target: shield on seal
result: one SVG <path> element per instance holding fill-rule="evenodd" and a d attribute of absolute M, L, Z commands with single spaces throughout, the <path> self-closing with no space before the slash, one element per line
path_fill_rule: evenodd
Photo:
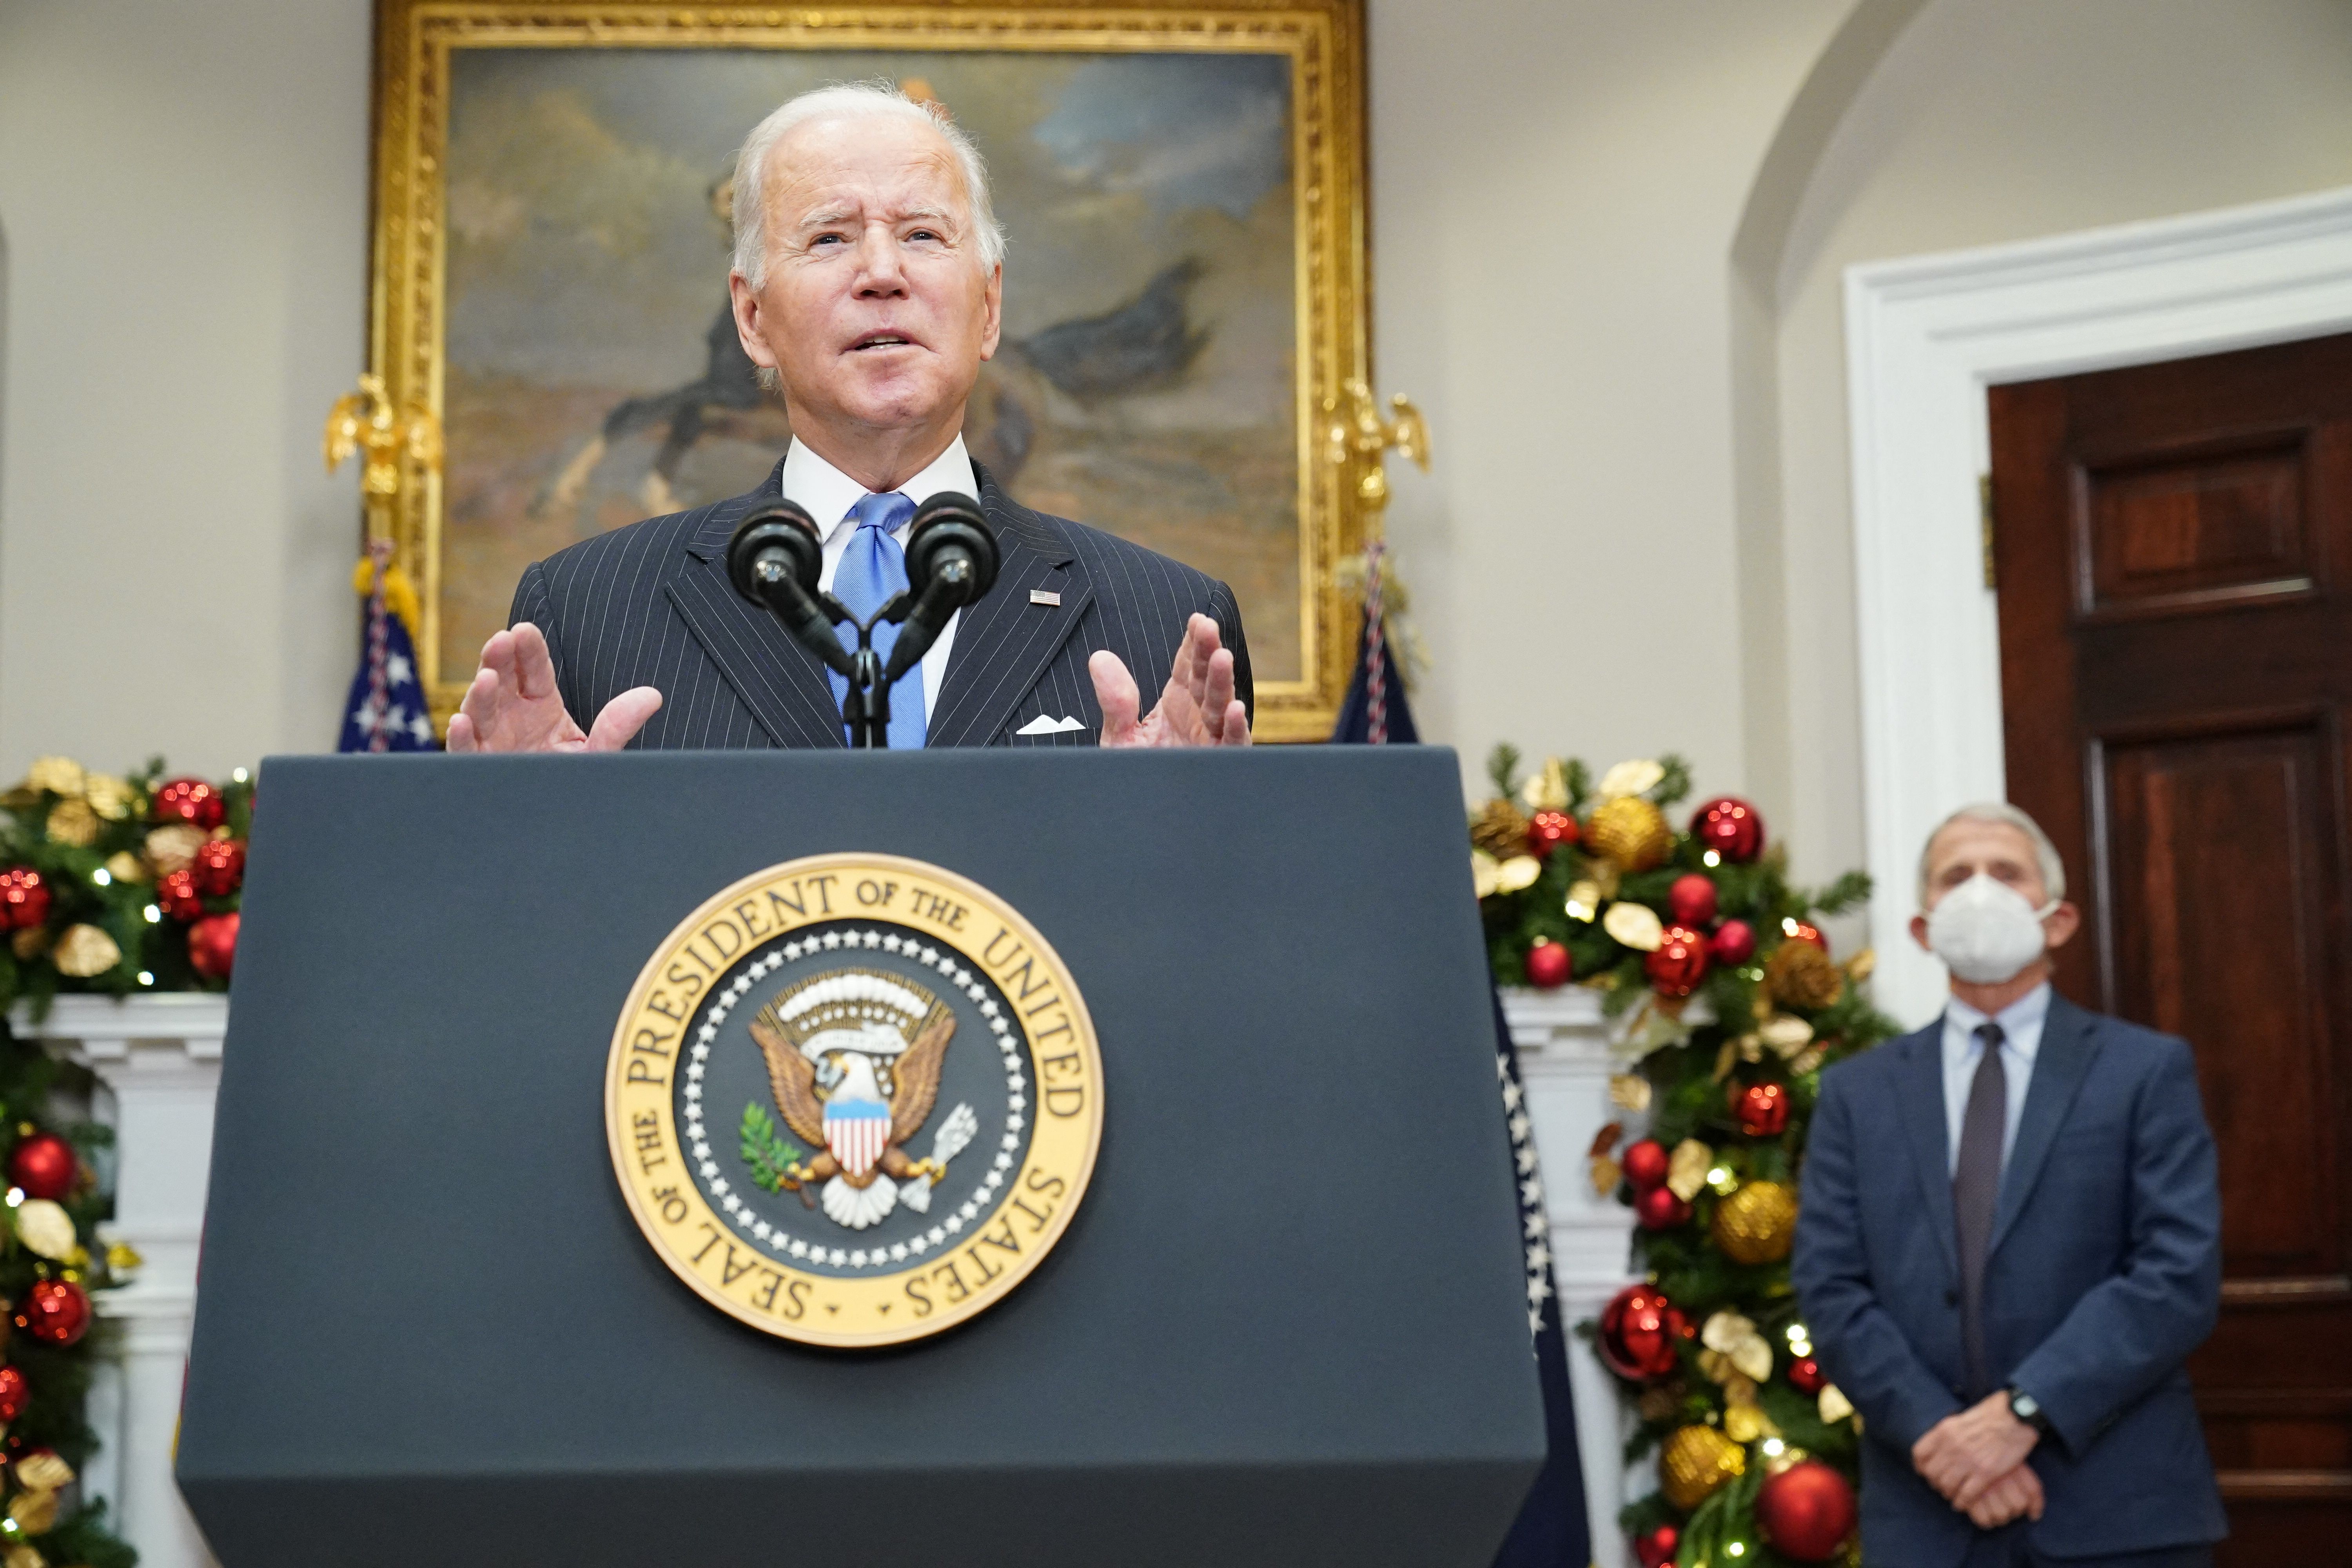
<path fill-rule="evenodd" d="M 871 1171 L 887 1145 L 890 1124 L 890 1109 L 878 1099 L 836 1097 L 826 1104 L 823 1122 L 828 1148 L 851 1177 L 862 1177 Z"/>

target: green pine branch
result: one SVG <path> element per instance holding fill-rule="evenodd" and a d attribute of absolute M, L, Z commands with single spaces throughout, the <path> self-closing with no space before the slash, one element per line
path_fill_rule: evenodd
<path fill-rule="evenodd" d="M 756 1101 L 747 1103 L 739 1129 L 739 1152 L 751 1169 L 754 1184 L 773 1194 L 793 1181 L 790 1173 L 805 1152 L 780 1135 L 770 1114 Z"/>

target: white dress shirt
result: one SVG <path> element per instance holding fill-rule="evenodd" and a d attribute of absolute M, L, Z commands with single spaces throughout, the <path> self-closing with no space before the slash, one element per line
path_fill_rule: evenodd
<path fill-rule="evenodd" d="M 782 495 L 806 509 L 822 531 L 821 590 L 829 592 L 855 529 L 849 519 L 852 509 L 871 492 L 794 437 L 788 450 L 782 478 Z M 964 443 L 960 434 L 936 459 L 898 489 L 919 507 L 934 494 L 953 491 L 979 500 L 979 486 Z M 937 716 L 940 693 L 961 615 L 959 607 L 920 661 L 927 726 Z M 903 547 L 912 519 L 891 533 Z"/>
<path fill-rule="evenodd" d="M 2002 1170 L 2015 1142 L 2053 992 L 2046 982 L 1991 1017 L 1954 997 L 1948 998 L 1941 1040 L 1945 1106 L 1948 1126 L 1948 1156 L 1956 1176 L 1967 1105 L 1984 1046 L 1974 1031 L 1987 1022 L 1998 1024 L 2005 1034 L 2001 1047 L 2006 1093 Z"/>

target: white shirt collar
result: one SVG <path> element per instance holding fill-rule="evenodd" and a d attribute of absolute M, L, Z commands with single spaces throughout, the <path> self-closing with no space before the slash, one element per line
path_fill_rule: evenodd
<path fill-rule="evenodd" d="M 1947 1000 L 1948 1038 L 1972 1039 L 1976 1029 L 1990 1021 L 2002 1028 L 2004 1045 L 2029 1065 L 2034 1060 L 2053 994 L 2052 985 L 2046 981 L 1996 1015 L 1988 1016 L 1953 995 Z"/>
<path fill-rule="evenodd" d="M 782 479 L 782 494 L 806 509 L 821 529 L 821 541 L 830 545 L 845 526 L 851 510 L 870 492 L 795 437 L 786 454 Z M 919 506 L 934 494 L 951 490 L 978 499 L 979 490 L 972 464 L 961 434 L 931 463 L 897 489 Z"/>

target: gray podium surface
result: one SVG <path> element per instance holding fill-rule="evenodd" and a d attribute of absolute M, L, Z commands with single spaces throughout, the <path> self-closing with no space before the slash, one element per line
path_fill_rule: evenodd
<path fill-rule="evenodd" d="M 1456 762 L 1435 748 L 1235 752 L 665 753 L 585 758 L 278 758 L 264 767 L 222 1088 L 178 1479 L 226 1568 L 502 1564 L 926 1563 L 1042 1568 L 1484 1564 L 1545 1451 L 1481 942 L 1465 861 Z M 843 849 L 913 856 L 975 879 L 1032 920 L 1077 977 L 1102 1042 L 1108 1120 L 1093 1184 L 1059 1248 L 1001 1306 L 943 1337 L 886 1352 L 817 1352 L 744 1329 L 688 1291 L 638 1234 L 614 1178 L 603 1123 L 604 1064 L 625 994 L 674 923 L 737 878 L 793 857 Z"/>

